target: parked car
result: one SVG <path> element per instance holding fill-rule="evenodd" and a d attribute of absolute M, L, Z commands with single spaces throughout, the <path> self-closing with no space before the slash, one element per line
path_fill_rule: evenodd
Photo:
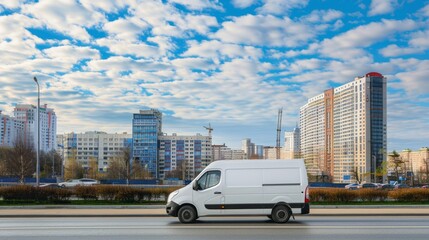
<path fill-rule="evenodd" d="M 406 184 L 396 184 L 395 187 L 395 189 L 403 189 L 408 188 L 410 187 Z"/>
<path fill-rule="evenodd" d="M 81 179 L 71 179 L 65 182 L 58 183 L 59 186 L 62 187 L 66 187 L 83 186 L 89 186 L 99 184 L 99 181 L 95 180 L 96 179 L 83 178 Z"/>
<path fill-rule="evenodd" d="M 394 189 L 396 187 L 394 185 L 390 184 L 382 184 L 379 188 L 379 189 L 390 190 Z"/>
<path fill-rule="evenodd" d="M 345 189 L 354 190 L 356 190 L 358 188 L 359 184 L 355 183 L 351 183 L 353 184 L 349 184 L 345 186 Z"/>
<path fill-rule="evenodd" d="M 373 183 L 363 183 L 365 184 L 361 184 L 357 187 L 360 189 L 362 189 L 373 188 L 371 189 L 377 188 L 377 185 Z"/>
<path fill-rule="evenodd" d="M 425 188 L 425 189 L 429 188 L 429 185 L 424 185 L 420 188 Z"/>
<path fill-rule="evenodd" d="M 58 184 L 54 183 L 45 183 L 47 184 L 43 184 L 39 185 L 39 188 L 60 188 L 60 186 Z"/>

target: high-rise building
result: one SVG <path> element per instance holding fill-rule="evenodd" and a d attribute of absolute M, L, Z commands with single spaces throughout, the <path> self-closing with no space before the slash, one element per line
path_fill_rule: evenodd
<path fill-rule="evenodd" d="M 301 153 L 306 163 L 308 172 L 313 175 L 322 175 L 327 176 L 335 182 L 353 182 L 357 181 L 376 182 L 384 181 L 383 177 L 376 177 L 376 171 L 380 172 L 386 157 L 386 78 L 379 73 L 371 72 L 362 77 L 358 77 L 353 81 L 336 88 L 327 90 L 321 94 L 309 99 L 307 103 L 300 110 L 301 144 Z"/>
<path fill-rule="evenodd" d="M 183 180 L 190 180 L 197 176 L 206 166 L 212 162 L 212 152 L 211 137 L 198 134 L 194 136 L 179 136 L 176 134 L 169 136 L 167 135 L 159 136 L 159 173 L 158 175 L 161 179 L 174 177 L 175 178 L 179 178 Z"/>
<path fill-rule="evenodd" d="M 150 173 L 153 178 L 158 178 L 158 139 L 162 134 L 162 113 L 154 108 L 149 110 L 142 110 L 138 113 L 133 114 L 132 126 L 132 130 L 133 148 L 132 153 L 133 159 L 137 161 Z"/>
<path fill-rule="evenodd" d="M 300 142 L 300 130 L 298 126 L 297 125 L 292 132 L 285 132 L 284 151 L 284 155 L 286 159 L 297 159 L 301 157 Z"/>
<path fill-rule="evenodd" d="M 246 159 L 250 159 L 254 154 L 255 146 L 255 144 L 251 142 L 251 139 L 247 138 L 242 140 L 242 149 L 246 155 Z"/>
<path fill-rule="evenodd" d="M 47 103 L 46 105 L 40 106 L 40 145 L 39 150 L 47 152 L 56 149 L 56 140 L 57 120 L 56 115 L 53 109 L 47 107 Z M 23 126 L 23 136 L 25 141 L 32 146 L 37 147 L 37 107 L 33 105 L 27 104 L 18 104 L 14 110 L 14 115 L 15 119 L 22 122 Z"/>
<path fill-rule="evenodd" d="M 16 143 L 14 142 L 18 140 L 18 138 L 22 137 L 23 129 L 23 122 L 19 121 L 14 118 L 7 115 L 2 114 L 2 111 L 0 111 L 0 146 L 11 147 Z"/>
<path fill-rule="evenodd" d="M 117 133 L 111 134 L 103 132 L 91 131 L 92 132 L 78 133 L 67 133 L 62 135 L 58 135 L 57 138 L 62 140 L 61 142 L 57 141 L 59 145 L 64 146 L 56 149 L 61 154 L 64 150 L 64 158 L 66 162 L 69 158 L 74 158 L 85 168 L 90 167 L 90 160 L 96 160 L 99 172 L 104 172 L 108 171 L 110 161 L 115 157 L 121 156 L 124 148 L 131 148 L 132 142 L 131 134 L 126 133 Z"/>

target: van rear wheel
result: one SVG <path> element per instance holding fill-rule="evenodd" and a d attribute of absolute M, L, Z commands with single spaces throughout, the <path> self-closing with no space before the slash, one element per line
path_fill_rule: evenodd
<path fill-rule="evenodd" d="M 291 211 L 289 207 L 283 205 L 279 205 L 273 208 L 271 216 L 273 221 L 277 223 L 287 223 L 291 216 Z"/>
<path fill-rule="evenodd" d="M 178 217 L 181 223 L 194 223 L 197 218 L 197 214 L 195 210 L 192 206 L 186 205 L 182 207 L 181 207 L 178 212 Z"/>

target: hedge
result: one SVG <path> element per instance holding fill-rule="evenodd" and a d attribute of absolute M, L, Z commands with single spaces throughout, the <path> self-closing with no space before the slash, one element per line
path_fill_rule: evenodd
<path fill-rule="evenodd" d="M 332 188 L 312 188 L 309 192 L 311 202 L 329 203 L 333 203 L 366 202 L 382 202 L 388 200 L 394 201 L 409 202 L 429 202 L 429 189 L 400 189 L 388 191 L 384 190 L 376 189 L 364 189 L 352 190 Z"/>
<path fill-rule="evenodd" d="M 126 186 L 99 185 L 93 186 L 77 186 L 73 188 L 41 188 L 25 185 L 18 185 L 20 186 L 4 187 L 0 187 L 0 197 L 5 201 L 37 202 L 50 203 L 62 202 L 63 203 L 69 201 L 74 197 L 80 200 L 98 200 L 129 203 L 139 203 L 155 201 L 166 201 L 169 194 L 180 187 L 166 188 L 137 188 Z"/>

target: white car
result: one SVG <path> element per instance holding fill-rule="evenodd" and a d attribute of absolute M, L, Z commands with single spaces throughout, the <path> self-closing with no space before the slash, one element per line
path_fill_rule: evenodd
<path fill-rule="evenodd" d="M 95 180 L 96 179 L 83 178 L 81 179 L 71 179 L 65 182 L 58 183 L 59 186 L 62 187 L 67 187 L 84 186 L 89 186 L 99 184 L 99 181 Z"/>

